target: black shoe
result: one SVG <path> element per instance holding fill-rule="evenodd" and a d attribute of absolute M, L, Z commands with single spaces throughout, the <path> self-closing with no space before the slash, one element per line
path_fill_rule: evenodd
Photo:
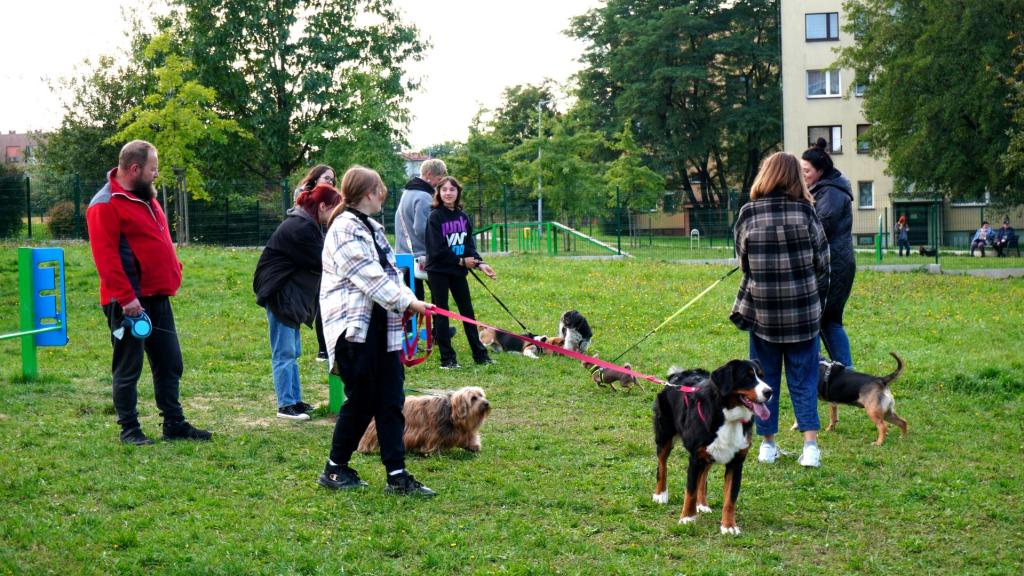
<path fill-rule="evenodd" d="M 123 429 L 120 435 L 120 440 L 123 444 L 136 445 L 150 445 L 155 444 L 153 440 L 144 434 L 140 427 L 135 427 L 133 428 Z"/>
<path fill-rule="evenodd" d="M 317 356 L 316 360 L 319 362 L 326 362 L 328 359 L 328 355 L 326 351 L 320 351 Z"/>
<path fill-rule="evenodd" d="M 308 420 L 311 418 L 302 407 L 301 403 L 282 407 L 279 407 L 277 411 L 277 417 L 280 418 L 292 420 Z"/>
<path fill-rule="evenodd" d="M 299 401 L 295 406 L 303 412 L 308 414 L 314 411 L 315 407 L 304 402 Z"/>
<path fill-rule="evenodd" d="M 454 360 L 448 361 L 442 361 L 440 365 L 441 369 L 458 369 L 462 367 L 458 362 Z"/>
<path fill-rule="evenodd" d="M 174 423 L 165 421 L 163 425 L 163 440 L 177 440 L 181 439 L 186 440 L 209 441 L 212 436 L 211 432 L 195 428 L 189 422 L 185 421 Z"/>
<path fill-rule="evenodd" d="M 318 477 L 318 483 L 323 487 L 334 490 L 361 489 L 366 487 L 367 483 L 359 478 L 358 473 L 353 469 L 345 466 L 332 469 L 325 468 L 325 471 Z"/>
<path fill-rule="evenodd" d="M 437 496 L 435 492 L 414 479 L 412 475 L 407 472 L 388 476 L 385 490 L 385 494 L 406 495 L 429 497 Z"/>
<path fill-rule="evenodd" d="M 476 359 L 475 362 L 477 365 L 481 365 L 485 366 L 488 365 L 492 365 L 495 363 L 493 359 L 488 356 L 480 359 Z"/>

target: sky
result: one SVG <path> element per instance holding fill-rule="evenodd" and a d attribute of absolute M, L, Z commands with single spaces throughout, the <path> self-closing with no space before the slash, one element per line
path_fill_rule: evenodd
<path fill-rule="evenodd" d="M 571 18 L 603 3 L 597 0 L 393 0 L 405 12 L 405 20 L 414 24 L 432 45 L 422 62 L 407 65 L 407 73 L 422 80 L 422 88 L 411 96 L 410 109 L 414 117 L 407 136 L 412 151 L 449 140 L 465 140 L 469 123 L 481 106 L 492 108 L 500 104 L 503 89 L 519 84 L 540 84 L 546 77 L 562 84 L 581 67 L 577 61 L 585 46 L 563 34 Z M 0 66 L 0 128 L 1 132 L 55 129 L 62 116 L 61 95 L 49 89 L 60 78 L 73 76 L 84 59 L 116 54 L 129 43 L 123 32 L 122 6 L 138 6 L 138 0 L 37 0 L 5 2 L 2 14 L 4 42 L 8 56 Z"/>

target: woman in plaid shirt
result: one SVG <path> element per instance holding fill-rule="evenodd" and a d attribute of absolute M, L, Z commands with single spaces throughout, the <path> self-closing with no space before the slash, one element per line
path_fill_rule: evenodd
<path fill-rule="evenodd" d="M 385 493 L 433 496 L 434 492 L 416 480 L 404 468 L 404 369 L 399 357 L 403 329 L 401 316 L 406 312 L 423 313 L 429 306 L 416 298 L 412 291 L 401 283 L 401 273 L 396 269 L 394 253 L 380 224 L 369 216 L 379 212 L 388 192 L 377 171 L 355 165 L 345 173 L 341 183 L 342 202 L 333 213 L 322 256 L 323 270 L 320 295 L 320 305 L 331 365 L 336 368 L 344 384 L 345 402 L 341 407 L 334 431 L 330 456 L 318 482 L 328 489 L 364 488 L 366 484 L 349 465 L 350 458 L 371 420 L 375 417 L 381 451 L 381 459 L 388 473 Z"/>
<path fill-rule="evenodd" d="M 763 437 L 758 461 L 772 463 L 779 456 L 774 436 L 778 429 L 778 407 L 782 367 L 785 362 L 787 384 L 793 403 L 795 416 L 804 435 L 804 448 L 799 461 L 802 466 L 820 466 L 820 452 L 816 444 L 817 432 L 820 426 L 817 409 L 819 323 L 828 289 L 829 254 L 828 243 L 803 179 L 799 160 L 791 154 L 779 152 L 764 161 L 750 191 L 751 201 L 741 208 L 735 224 L 735 245 L 743 276 L 730 319 L 741 329 L 750 332 L 750 357 L 759 361 L 764 371 L 764 378 L 774 391 L 770 404 L 771 415 L 768 421 L 755 420 L 757 433 Z"/>

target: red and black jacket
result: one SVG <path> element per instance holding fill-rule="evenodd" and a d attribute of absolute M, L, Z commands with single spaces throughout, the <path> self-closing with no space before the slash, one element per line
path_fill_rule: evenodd
<path fill-rule="evenodd" d="M 165 214 L 155 199 L 143 200 L 132 192 L 124 190 L 116 179 L 117 167 L 108 173 L 108 182 L 92 199 L 86 213 L 91 249 L 100 280 L 100 299 L 103 306 L 114 300 L 123 305 L 138 297 L 175 295 L 181 283 L 182 267 L 171 239 Z"/>

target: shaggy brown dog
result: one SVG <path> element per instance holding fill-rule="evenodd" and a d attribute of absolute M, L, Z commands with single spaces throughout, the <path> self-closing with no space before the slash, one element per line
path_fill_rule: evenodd
<path fill-rule="evenodd" d="M 480 429 L 491 408 L 481 387 L 465 387 L 454 391 L 448 391 L 438 395 L 406 397 L 403 412 L 406 421 L 403 440 L 407 451 L 425 454 L 435 454 L 453 447 L 459 447 L 475 453 L 481 449 Z M 375 421 L 371 421 L 357 448 L 360 453 L 368 453 L 378 450 L 378 440 Z"/>

